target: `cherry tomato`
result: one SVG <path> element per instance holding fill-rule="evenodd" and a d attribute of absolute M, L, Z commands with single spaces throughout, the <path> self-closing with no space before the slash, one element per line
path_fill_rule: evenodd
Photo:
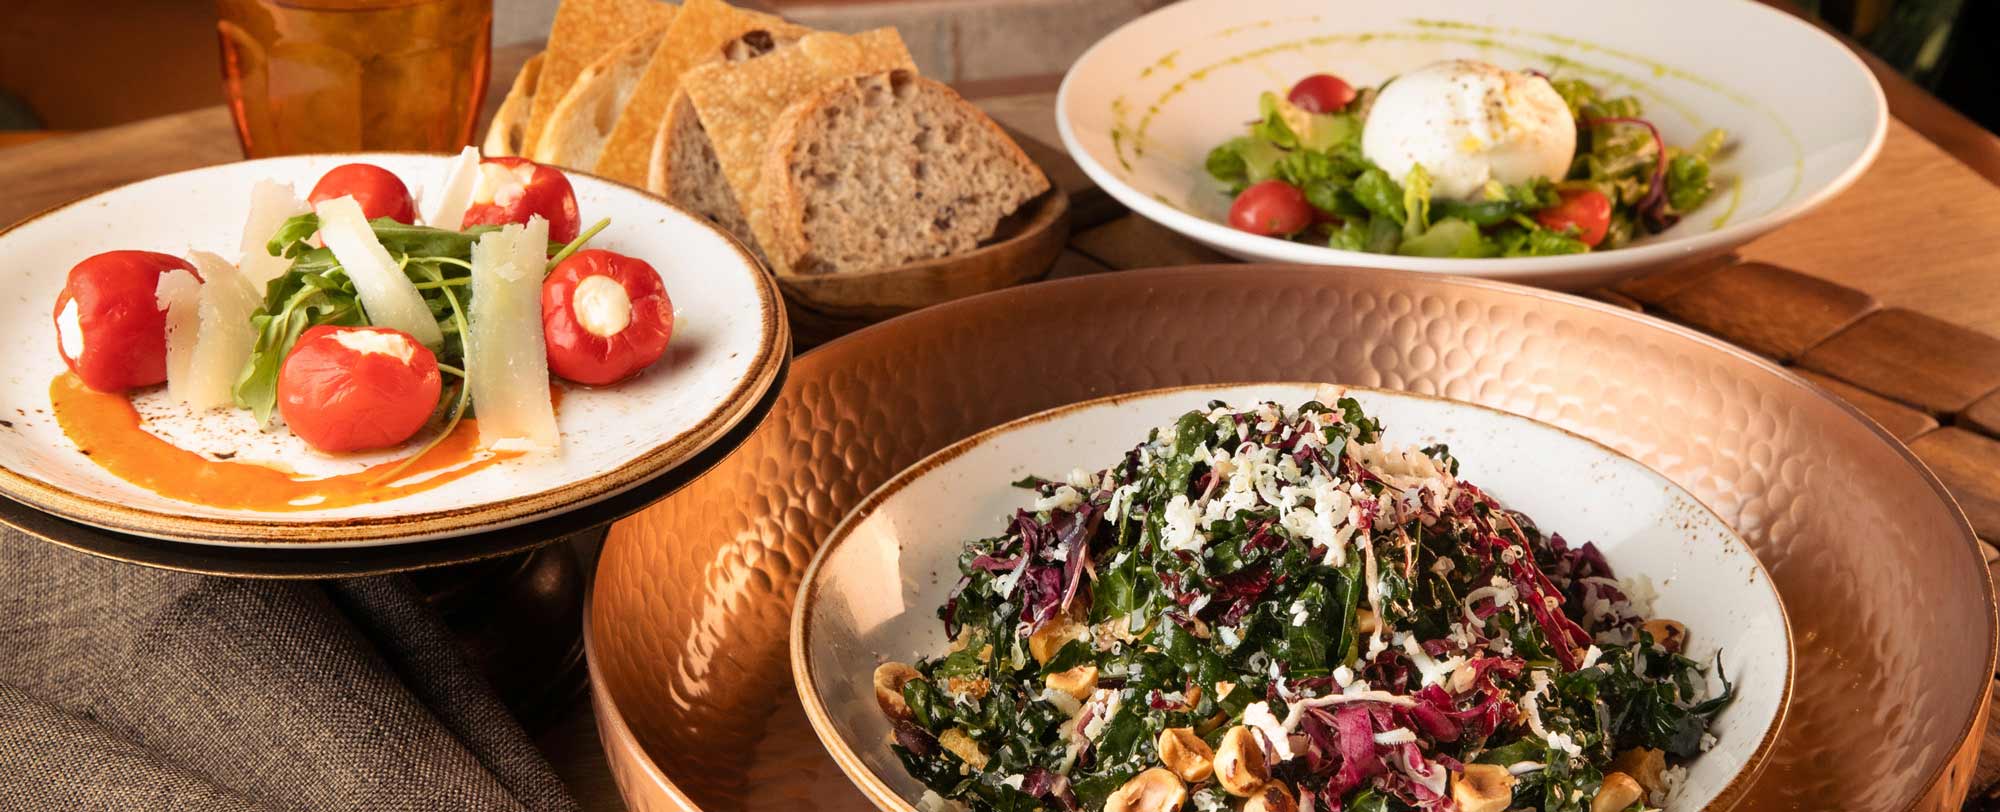
<path fill-rule="evenodd" d="M 416 219 L 415 203 L 406 186 L 396 175 L 378 166 L 364 163 L 352 163 L 338 166 L 324 174 L 308 195 L 308 202 L 315 206 L 324 201 L 350 195 L 355 199 L 367 219 L 387 217 L 405 224 L 413 224 Z"/>
<path fill-rule="evenodd" d="M 1290 90 L 1287 97 L 1292 104 L 1313 113 L 1331 113 L 1338 112 L 1350 104 L 1357 96 L 1355 89 L 1345 81 L 1330 74 L 1321 73 L 1308 76 L 1296 83 Z"/>
<path fill-rule="evenodd" d="M 1561 203 L 1536 212 L 1535 218 L 1544 227 L 1560 232 L 1572 226 L 1577 230 L 1576 239 L 1593 248 L 1600 244 L 1606 236 L 1612 212 L 1612 204 L 1607 196 L 1598 191 L 1585 189 L 1560 192 Z"/>
<path fill-rule="evenodd" d="M 659 274 L 646 262 L 605 250 L 584 250 L 564 260 L 544 281 L 542 314 L 549 367 L 557 376 L 586 385 L 606 385 L 634 376 L 660 358 L 670 339 L 674 320 L 672 305 Z"/>
<path fill-rule="evenodd" d="M 1314 220 L 1314 209 L 1299 189 L 1281 180 L 1271 179 L 1251 185 L 1238 195 L 1230 208 L 1229 221 L 1231 226 L 1240 230 L 1264 236 L 1287 236 L 1298 232 L 1309 226 Z"/>
<path fill-rule="evenodd" d="M 92 389 L 112 393 L 162 383 L 166 378 L 166 314 L 158 300 L 157 291 L 162 275 L 180 269 L 199 279 L 192 265 L 181 258 L 155 252 L 124 250 L 97 254 L 70 269 L 65 287 L 56 299 L 52 314 L 58 335 L 58 352 L 73 373 Z M 76 335 L 65 335 L 62 313 L 74 305 Z M 73 358 L 69 351 L 71 340 L 80 340 L 81 348 Z"/>
<path fill-rule="evenodd" d="M 559 170 L 516 157 L 495 157 L 482 159 L 480 179 L 475 188 L 472 202 L 463 218 L 463 226 L 486 225 L 524 224 L 535 214 L 549 221 L 549 240 L 559 244 L 571 242 L 580 231 L 581 221 L 571 184 Z"/>
<path fill-rule="evenodd" d="M 385 328 L 320 325 L 308 329 L 295 344 L 279 370 L 278 409 L 291 430 L 320 452 L 341 453 L 393 447 L 409 439 L 429 421 L 441 393 L 441 376 L 434 354 L 406 332 Z"/>

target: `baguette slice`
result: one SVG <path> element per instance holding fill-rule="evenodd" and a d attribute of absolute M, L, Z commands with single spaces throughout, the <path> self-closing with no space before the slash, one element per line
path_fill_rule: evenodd
<path fill-rule="evenodd" d="M 555 107 L 585 68 L 638 32 L 671 18 L 677 7 L 657 0 L 562 0 L 557 10 L 532 98 L 520 155 L 533 155 Z"/>
<path fill-rule="evenodd" d="M 903 42 L 893 29 L 884 28 L 853 35 L 814 33 L 762 57 L 739 62 L 710 63 L 689 70 L 680 81 L 698 116 L 732 195 L 740 204 L 754 241 L 749 244 L 762 246 L 769 237 L 756 207 L 749 205 L 755 191 L 773 125 L 789 104 L 839 79 L 900 69 L 915 71 L 915 66 Z"/>
<path fill-rule="evenodd" d="M 613 127 L 595 166 L 595 174 L 635 186 L 646 183 L 649 169 L 648 160 L 663 119 L 677 93 L 681 76 L 692 66 L 725 59 L 742 60 L 797 41 L 811 31 L 768 14 L 736 8 L 721 0 L 687 0 L 677 12 L 642 74 L 621 115 Z"/>
<path fill-rule="evenodd" d="M 522 155 L 530 112 L 544 57 L 544 53 L 537 53 L 524 63 L 489 126 L 482 149 L 483 155 L 491 157 Z"/>
<path fill-rule="evenodd" d="M 1045 175 L 997 124 L 947 86 L 902 70 L 840 80 L 792 104 L 774 125 L 750 216 L 768 227 L 763 245 L 776 273 L 800 275 L 867 271 L 964 252 L 993 236 L 1001 220 L 1051 187 Z"/>
<path fill-rule="evenodd" d="M 624 42 L 585 69 L 555 106 L 532 156 L 537 163 L 587 170 L 594 168 L 608 138 L 637 87 L 640 77 L 668 28 L 667 21 L 660 21 Z"/>

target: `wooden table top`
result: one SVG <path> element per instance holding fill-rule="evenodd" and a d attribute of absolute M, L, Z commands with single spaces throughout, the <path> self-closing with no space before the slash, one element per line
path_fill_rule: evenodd
<path fill-rule="evenodd" d="M 2000 534 L 2000 401 L 2000 238 L 2000 141 L 1898 77 L 1883 76 L 1894 118 L 1881 157 L 1854 187 L 1816 211 L 1738 251 L 1751 264 L 1709 267 L 1639 280 L 1595 296 L 1689 324 L 1785 362 L 1845 397 L 1909 443 L 1950 485 L 1985 538 Z M 118 185 L 162 174 L 237 160 L 242 156 L 226 110 L 216 107 L 90 132 L 45 138 L 0 150 L 0 225 Z M 996 119 L 1030 139 L 1026 146 L 1076 202 L 1077 234 L 1052 274 L 1061 276 L 1151 265 L 1219 261 L 1219 256 L 1118 208 L 1097 192 L 1055 144 L 1053 77 L 964 88 Z M 587 810 L 623 808 L 597 745 L 588 704 L 581 704 L 541 738 L 542 746 Z M 533 47 L 497 48 L 487 111 L 495 106 L 509 79 Z M 1986 788 L 2000 778 L 2000 736 L 1989 735 L 1974 787 Z"/>

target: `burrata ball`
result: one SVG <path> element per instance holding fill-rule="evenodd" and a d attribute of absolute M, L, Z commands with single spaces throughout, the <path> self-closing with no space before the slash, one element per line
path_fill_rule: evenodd
<path fill-rule="evenodd" d="M 1400 183 L 1420 164 L 1432 179 L 1432 197 L 1439 199 L 1477 200 L 1488 180 L 1514 186 L 1540 176 L 1559 181 L 1567 174 L 1576 148 L 1576 124 L 1567 104 L 1544 77 L 1510 71 L 1473 60 L 1443 61 L 1397 77 L 1383 88 L 1369 111 L 1362 138 L 1363 155 Z"/>

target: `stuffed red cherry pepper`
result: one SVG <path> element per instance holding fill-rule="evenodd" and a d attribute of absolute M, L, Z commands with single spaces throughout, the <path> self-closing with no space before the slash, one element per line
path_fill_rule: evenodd
<path fill-rule="evenodd" d="M 674 319 L 672 305 L 659 274 L 646 262 L 605 250 L 585 250 L 566 259 L 544 280 L 542 313 L 549 368 L 563 379 L 590 385 L 607 385 L 634 376 L 657 360 L 665 350 L 671 336 Z"/>
<path fill-rule="evenodd" d="M 565 244 L 575 239 L 580 230 L 580 215 L 572 187 L 566 176 L 557 169 L 517 157 L 494 157 L 481 160 L 480 175 L 462 222 L 464 228 L 480 225 L 526 224 L 532 216 L 538 215 L 549 221 L 549 240 L 557 244 Z"/>
<path fill-rule="evenodd" d="M 192 265 L 182 258 L 156 252 L 125 250 L 97 254 L 71 268 L 64 288 L 55 301 L 52 315 L 58 335 L 58 351 L 69 368 L 91 389 L 111 394 L 166 381 L 166 313 L 157 296 L 162 275 L 179 270 L 199 279 Z"/>
<path fill-rule="evenodd" d="M 334 454 L 399 446 L 427 423 L 437 405 L 441 389 L 440 371 L 434 354 L 406 332 L 386 328 L 321 325 L 307 329 L 281 366 L 277 390 L 279 411 L 293 432 L 317 450 Z"/>

